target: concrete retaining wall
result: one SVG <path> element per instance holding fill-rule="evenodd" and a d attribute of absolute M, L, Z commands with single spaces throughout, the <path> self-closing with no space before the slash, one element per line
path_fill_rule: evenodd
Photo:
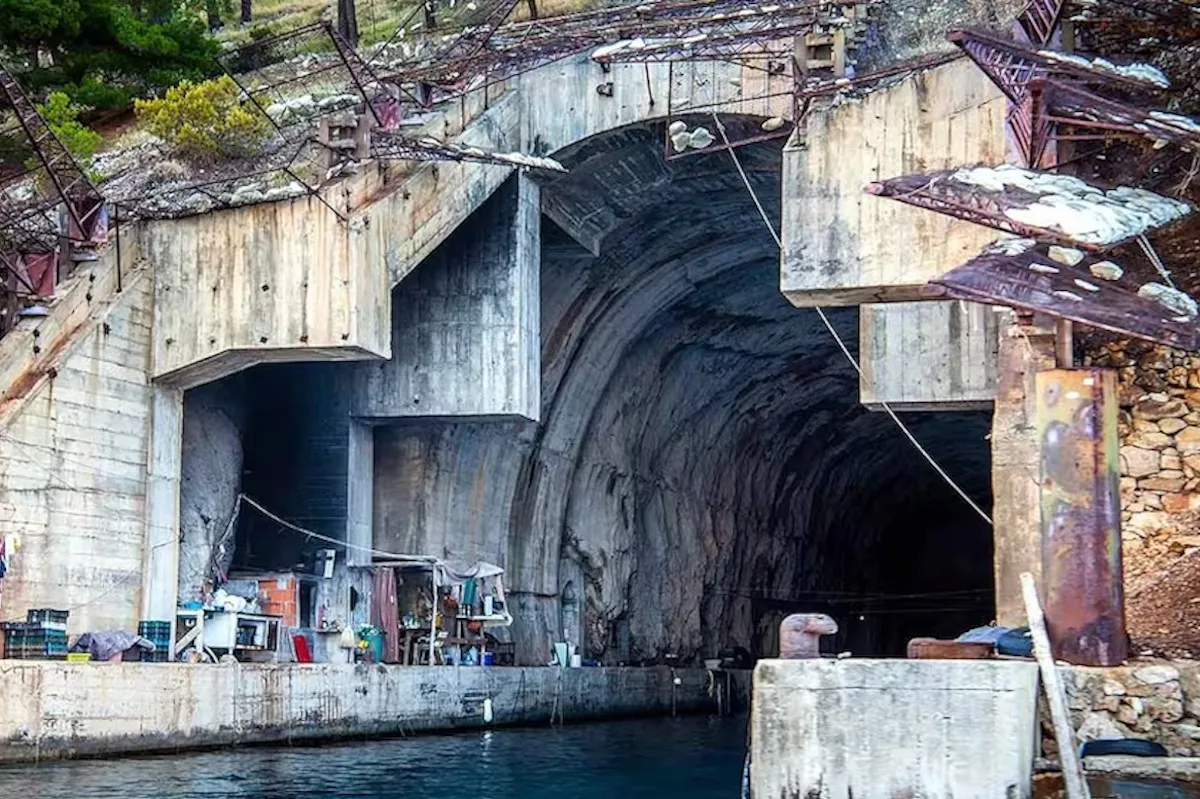
<path fill-rule="evenodd" d="M 1035 747 L 1037 666 L 1030 662 L 894 660 L 760 660 L 754 674 L 754 704 L 751 723 L 751 795 L 768 799 L 803 799 L 923 797 L 927 799 L 1027 799 L 1031 794 L 1031 772 Z"/>
<path fill-rule="evenodd" d="M 4 582 L 0 619 L 22 620 L 28 608 L 70 609 L 73 635 L 88 629 L 128 628 L 137 624 L 144 562 L 146 486 L 152 394 L 147 375 L 150 354 L 151 274 L 126 268 L 122 293 L 115 293 L 115 259 L 112 249 L 106 259 L 80 275 L 34 330 L 42 331 L 28 346 L 37 357 L 7 392 L 0 416 L 0 534 L 19 534 L 24 544 L 11 558 Z M 22 359 L 21 339 L 6 337 L 0 372 Z M 96 286 L 91 300 L 76 296 Z"/>
<path fill-rule="evenodd" d="M 715 708 L 706 671 L 620 668 L 484 668 L 247 664 L 222 666 L 173 664 L 82 664 L 0 661 L 0 763 L 92 755 L 111 755 L 215 746 L 392 734 L 484 726 L 483 702 L 491 697 L 495 725 L 549 723 L 552 712 L 560 708 L 564 721 L 663 713 L 704 711 Z M 734 675 L 744 691 L 749 682 L 745 675 Z"/>

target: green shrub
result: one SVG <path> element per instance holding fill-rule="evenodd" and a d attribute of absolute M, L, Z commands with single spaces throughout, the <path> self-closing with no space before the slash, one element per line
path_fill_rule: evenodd
<path fill-rule="evenodd" d="M 82 166 L 87 169 L 92 158 L 104 143 L 103 136 L 79 122 L 78 118 L 88 108 L 74 104 L 64 92 L 52 92 L 44 104 L 38 106 L 38 110 L 58 139 Z"/>
<path fill-rule="evenodd" d="M 253 154 L 266 138 L 270 128 L 268 120 L 255 106 L 241 103 L 238 85 L 228 75 L 217 79 L 198 83 L 185 81 L 170 89 L 161 98 L 135 101 L 136 115 L 149 132 L 159 137 L 183 155 L 202 158 L 243 156 Z"/>

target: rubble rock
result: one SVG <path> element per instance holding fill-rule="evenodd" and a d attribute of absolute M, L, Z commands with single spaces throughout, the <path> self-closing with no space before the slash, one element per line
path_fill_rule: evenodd
<path fill-rule="evenodd" d="M 1139 668 L 1132 673 L 1135 678 L 1148 685 L 1156 685 L 1179 680 L 1180 676 L 1179 670 L 1174 667 L 1167 665 L 1152 665 Z"/>
<path fill-rule="evenodd" d="M 1164 394 L 1157 394 L 1135 404 L 1132 412 L 1135 419 L 1143 419 L 1151 421 L 1156 421 L 1168 418 L 1181 417 L 1189 413 L 1189 408 L 1183 401 L 1171 398 Z"/>
<path fill-rule="evenodd" d="M 1135 478 L 1146 477 L 1157 473 L 1161 465 L 1161 458 L 1158 452 L 1152 449 L 1135 446 L 1121 446 L 1120 455 L 1122 467 L 1122 473 Z"/>

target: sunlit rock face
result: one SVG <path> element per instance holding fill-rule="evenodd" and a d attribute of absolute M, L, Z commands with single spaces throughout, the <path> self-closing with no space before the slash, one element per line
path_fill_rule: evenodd
<path fill-rule="evenodd" d="M 662 128 L 638 127 L 603 135 L 554 155 L 573 172 L 543 186 L 543 202 L 575 237 L 544 217 L 541 284 L 542 406 L 541 423 L 423 422 L 379 430 L 376 435 L 376 527 L 379 546 L 495 559 L 506 565 L 520 661 L 545 663 L 551 639 L 580 641 L 585 655 L 610 662 L 713 657 L 722 648 L 741 645 L 755 654 L 774 655 L 778 622 L 786 613 L 807 610 L 832 614 L 842 630 L 834 645 L 863 653 L 900 653 L 908 636 L 949 634 L 989 619 L 991 575 L 991 534 L 916 452 L 888 417 L 859 407 L 857 374 L 815 312 L 795 309 L 779 294 L 779 251 L 727 152 L 665 160 Z M 905 414 L 916 436 L 973 497 L 989 507 L 987 414 Z M 773 226 L 778 224 L 781 141 L 739 148 L 739 159 Z M 828 318 L 853 352 L 857 349 L 857 311 L 836 308 Z M 896 601 L 862 599 L 875 594 L 930 594 L 918 614 L 898 614 Z M 596 256 L 576 240 L 599 243 Z"/>

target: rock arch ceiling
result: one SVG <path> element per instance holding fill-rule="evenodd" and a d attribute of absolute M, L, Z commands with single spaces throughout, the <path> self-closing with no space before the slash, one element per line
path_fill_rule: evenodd
<path fill-rule="evenodd" d="M 988 531 L 907 444 L 887 416 L 860 408 L 856 375 L 812 310 L 793 309 L 778 291 L 778 253 L 727 153 L 664 160 L 662 125 L 645 124 L 603 134 L 556 153 L 573 172 L 543 186 L 543 206 L 574 223 L 574 238 L 544 218 L 542 240 L 542 423 L 524 426 L 477 422 L 411 424 L 377 431 L 377 463 L 423 464 L 405 500 L 421 506 L 415 522 L 384 522 L 387 542 L 431 552 L 431 544 L 505 560 L 521 620 L 515 631 L 524 659 L 537 660 L 563 627 L 557 595 L 570 582 L 581 597 L 584 650 L 614 660 L 708 657 L 727 645 L 773 655 L 775 627 L 783 613 L 806 609 L 830 611 L 844 627 L 840 644 L 861 654 L 898 652 L 911 634 L 943 634 L 989 618 L 992 549 Z M 975 412 L 906 415 L 915 434 L 978 501 L 989 503 L 988 418 Z M 738 153 L 771 218 L 778 220 L 781 141 L 744 147 Z M 857 339 L 857 314 L 841 308 L 830 316 L 851 347 Z M 865 600 L 877 594 L 905 595 L 905 599 Z"/>

